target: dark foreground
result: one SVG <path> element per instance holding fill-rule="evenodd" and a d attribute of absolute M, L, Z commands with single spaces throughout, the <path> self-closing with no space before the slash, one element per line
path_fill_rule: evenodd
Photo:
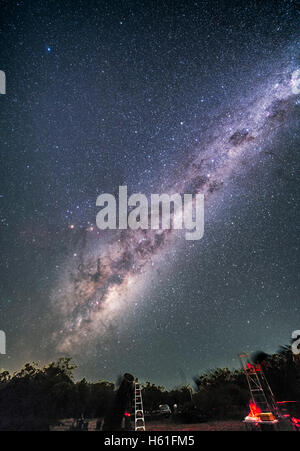
<path fill-rule="evenodd" d="M 203 423 L 186 424 L 184 423 L 175 423 L 171 420 L 164 420 L 162 421 L 151 421 L 146 423 L 146 430 L 149 431 L 241 431 L 245 430 L 244 426 L 242 422 L 237 420 L 215 421 L 211 421 Z M 67 419 L 62 421 L 60 425 L 51 427 L 51 431 L 69 431 L 74 419 Z M 97 422 L 96 418 L 88 421 L 88 431 L 97 431 L 96 426 Z"/>

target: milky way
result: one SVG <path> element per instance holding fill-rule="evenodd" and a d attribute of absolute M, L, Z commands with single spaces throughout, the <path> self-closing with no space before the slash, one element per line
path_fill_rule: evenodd
<path fill-rule="evenodd" d="M 192 375 L 219 366 L 238 367 L 238 352 L 262 349 L 269 353 L 276 352 L 278 345 L 287 344 L 293 330 L 299 330 L 299 261 L 300 237 L 298 227 L 300 219 L 299 96 L 292 92 L 292 75 L 299 67 L 299 0 L 272 1 L 242 0 L 179 1 L 133 0 L 114 2 L 108 0 L 12 1 L 1 3 L 0 37 L 1 69 L 6 74 L 6 95 L 0 95 L 1 164 L 0 191 L 1 226 L 0 291 L 0 328 L 7 336 L 7 355 L 1 355 L 0 367 L 13 371 L 30 361 L 48 362 L 62 356 L 71 356 L 78 366 L 76 377 L 113 380 L 117 374 L 127 371 L 145 380 L 168 386 L 186 382 Z M 119 186 L 127 185 L 129 194 L 140 193 L 150 199 L 151 194 L 203 193 L 205 197 L 205 228 L 203 239 L 191 241 L 185 239 L 186 230 L 157 231 L 99 230 L 96 226 L 98 196 L 106 192 L 117 196 Z"/>
<path fill-rule="evenodd" d="M 78 250 L 79 258 L 75 265 L 71 257 L 67 263 L 60 281 L 53 291 L 52 300 L 53 308 L 60 319 L 60 328 L 54 332 L 53 338 L 59 351 L 71 351 L 98 337 L 105 336 L 112 322 L 117 324 L 128 304 L 138 298 L 142 290 L 146 290 L 153 266 L 160 265 L 171 248 L 178 246 L 179 233 L 171 230 L 157 231 L 147 230 L 107 233 L 107 240 L 101 239 L 98 244 L 93 241 L 92 245 L 85 237 Z M 256 87 L 251 99 L 241 98 L 239 110 L 229 113 L 215 122 L 205 137 L 199 140 L 199 146 L 182 163 L 177 169 L 180 175 L 175 182 L 173 177 L 168 177 L 157 188 L 156 192 L 175 193 L 203 193 L 205 197 L 205 210 L 210 211 L 213 197 L 218 198 L 219 194 L 225 190 L 236 171 L 247 174 L 248 169 L 257 163 L 261 154 L 271 148 L 282 128 L 287 127 L 295 117 L 299 102 L 297 97 L 292 91 L 291 81 L 294 68 L 288 68 L 279 75 L 273 76 L 262 85 Z"/>

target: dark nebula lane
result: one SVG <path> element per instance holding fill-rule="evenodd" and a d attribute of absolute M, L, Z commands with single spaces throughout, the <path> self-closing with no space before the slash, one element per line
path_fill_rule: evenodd
<path fill-rule="evenodd" d="M 76 269 L 68 268 L 67 273 L 59 290 L 61 294 L 57 296 L 57 287 L 54 291 L 54 310 L 60 312 L 63 324 L 59 333 L 55 332 L 54 337 L 58 342 L 58 349 L 62 351 L 70 351 L 106 333 L 109 328 L 110 321 L 121 315 L 128 303 L 139 298 L 140 294 L 137 290 L 137 286 L 145 290 L 145 281 L 148 271 L 152 270 L 154 257 L 158 264 L 165 264 L 165 254 L 169 247 L 176 246 L 177 231 L 161 230 L 157 231 L 149 230 L 115 232 L 116 236 L 111 243 L 93 251 L 92 257 L 87 247 L 83 249 L 82 260 Z M 241 165 L 246 174 L 245 165 L 258 163 L 261 153 L 273 144 L 282 127 L 288 126 L 292 121 L 299 120 L 299 110 L 298 97 L 292 92 L 292 74 L 296 68 L 287 68 L 286 72 L 280 76 L 280 83 L 275 78 L 263 87 L 256 87 L 258 100 L 247 107 L 247 99 L 242 99 L 245 109 L 234 117 L 232 114 L 226 125 L 222 124 L 217 137 L 211 143 L 199 142 L 199 155 L 186 165 L 181 177 L 174 185 L 170 184 L 169 193 L 204 193 L 206 209 L 210 209 L 210 198 L 218 195 L 218 191 L 225 190 L 233 171 L 239 171 Z M 159 186 L 156 192 L 160 192 Z"/>

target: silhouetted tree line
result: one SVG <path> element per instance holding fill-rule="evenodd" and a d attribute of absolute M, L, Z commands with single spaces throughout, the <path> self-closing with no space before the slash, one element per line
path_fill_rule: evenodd
<path fill-rule="evenodd" d="M 0 372 L 0 430 L 47 430 L 51 424 L 56 424 L 61 418 L 78 418 L 82 415 L 86 418 L 100 418 L 105 416 L 113 402 L 116 391 L 113 383 L 101 380 L 95 383 L 90 383 L 83 379 L 78 382 L 74 382 L 73 373 L 76 367 L 70 358 L 63 358 L 42 368 L 34 363 L 28 363 L 19 371 L 13 374 L 6 371 Z M 242 370 L 230 370 L 226 368 L 219 368 L 194 378 L 197 388 L 192 390 L 190 386 L 181 387 L 177 389 L 167 390 L 163 387 L 146 382 L 143 388 L 144 408 L 146 412 L 152 412 L 158 409 L 160 404 L 168 404 L 173 410 L 175 403 L 178 407 L 174 412 L 174 419 L 178 418 L 181 421 L 199 421 L 209 419 L 239 418 L 248 411 L 249 393 L 245 376 Z M 299 361 L 295 359 L 289 347 L 283 347 L 281 352 L 268 357 L 263 363 L 264 371 L 277 400 L 300 400 Z"/>
<path fill-rule="evenodd" d="M 108 407 L 111 403 L 114 395 L 114 384 L 106 381 L 101 381 L 94 383 L 89 383 L 84 379 L 75 383 L 73 379 L 73 372 L 76 367 L 70 358 L 63 358 L 42 368 L 34 363 L 28 363 L 18 372 L 11 375 L 6 371 L 0 372 L 0 430 L 47 430 L 51 424 L 56 424 L 59 419 L 73 417 L 78 418 L 82 415 L 91 418 L 105 415 Z"/>

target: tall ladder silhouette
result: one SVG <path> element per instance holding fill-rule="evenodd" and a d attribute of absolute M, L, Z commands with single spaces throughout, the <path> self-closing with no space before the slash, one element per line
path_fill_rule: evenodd
<path fill-rule="evenodd" d="M 272 412 L 276 416 L 278 416 L 278 410 L 275 399 L 274 395 L 261 367 L 261 365 L 249 363 L 249 356 L 244 353 L 240 355 L 240 359 L 246 376 L 250 392 L 252 402 L 259 408 L 262 413 Z"/>
<path fill-rule="evenodd" d="M 135 431 L 144 431 L 146 430 L 145 425 L 144 412 L 143 408 L 142 393 L 141 387 L 137 379 L 135 382 L 135 395 L 134 399 L 135 419 Z"/>

